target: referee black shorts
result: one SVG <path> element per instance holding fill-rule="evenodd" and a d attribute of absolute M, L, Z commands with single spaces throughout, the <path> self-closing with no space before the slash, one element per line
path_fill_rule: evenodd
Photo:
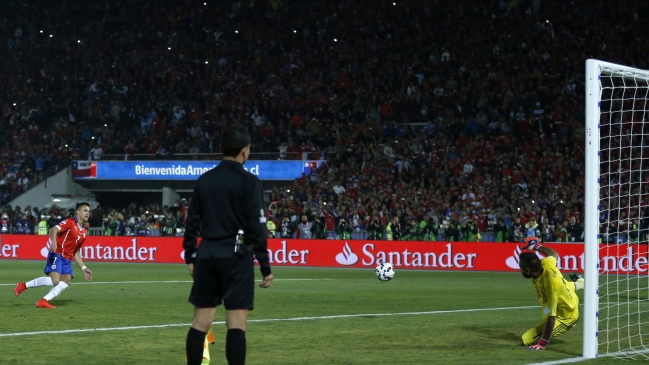
<path fill-rule="evenodd" d="M 254 303 L 254 264 L 252 251 L 248 246 L 246 252 L 239 256 L 235 256 L 233 252 L 234 248 L 234 242 L 212 241 L 204 239 L 199 245 L 194 265 L 192 290 L 188 301 L 198 308 L 215 307 L 223 303 L 226 310 L 253 309 Z"/>

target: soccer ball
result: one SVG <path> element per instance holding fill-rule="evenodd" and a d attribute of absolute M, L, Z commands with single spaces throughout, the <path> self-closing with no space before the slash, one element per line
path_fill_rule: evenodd
<path fill-rule="evenodd" d="M 377 278 L 381 281 L 389 281 L 394 277 L 395 271 L 392 264 L 391 264 L 387 262 L 382 262 L 384 263 L 380 263 L 376 268 L 375 271 Z"/>

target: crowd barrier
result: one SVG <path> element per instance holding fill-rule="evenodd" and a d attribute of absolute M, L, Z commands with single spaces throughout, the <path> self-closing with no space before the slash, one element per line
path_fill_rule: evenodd
<path fill-rule="evenodd" d="M 384 261 L 391 262 L 397 269 L 484 271 L 518 272 L 518 256 L 521 252 L 520 243 L 446 242 L 339 240 L 268 239 L 268 249 L 272 265 L 277 266 L 350 268 L 373 268 L 379 263 Z M 89 236 L 81 249 L 81 256 L 88 262 L 184 263 L 184 255 L 181 238 L 125 237 Z M 600 246 L 601 271 L 613 274 L 646 274 L 648 270 L 647 245 L 620 244 L 613 246 Z M 44 260 L 47 255 L 47 236 L 0 235 L 0 259 L 25 260 Z M 584 248 L 582 243 L 548 243 L 560 253 L 559 268 L 567 271 L 584 272 Z"/>

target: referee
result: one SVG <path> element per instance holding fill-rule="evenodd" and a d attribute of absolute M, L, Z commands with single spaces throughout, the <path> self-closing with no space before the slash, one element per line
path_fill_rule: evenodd
<path fill-rule="evenodd" d="M 246 364 L 246 339 L 245 334 L 249 312 L 253 309 L 254 289 L 254 268 L 253 253 L 259 263 L 263 279 L 259 287 L 270 288 L 273 278 L 271 272 L 267 250 L 266 221 L 262 186 L 258 178 L 242 168 L 250 154 L 250 138 L 246 130 L 237 125 L 228 129 L 222 136 L 223 161 L 215 168 L 203 174 L 197 181 L 188 210 L 184 238 L 185 259 L 193 279 L 189 302 L 194 305 L 194 316 L 186 341 L 188 364 L 201 364 L 205 337 L 213 322 L 217 306 L 223 303 L 226 310 L 227 335 L 226 340 L 226 357 L 230 365 Z M 244 241 L 237 239 L 239 229 L 244 232 Z M 199 236 L 203 238 L 199 245 L 197 241 Z M 246 243 L 241 245 L 235 242 Z"/>

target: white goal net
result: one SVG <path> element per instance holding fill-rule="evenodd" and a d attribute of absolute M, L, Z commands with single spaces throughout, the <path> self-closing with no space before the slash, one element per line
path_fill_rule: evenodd
<path fill-rule="evenodd" d="M 584 357 L 611 356 L 623 359 L 649 359 L 649 291 L 647 241 L 649 218 L 649 71 L 588 59 L 586 66 L 586 126 L 585 273 L 586 284 L 582 317 L 584 325 Z"/>

